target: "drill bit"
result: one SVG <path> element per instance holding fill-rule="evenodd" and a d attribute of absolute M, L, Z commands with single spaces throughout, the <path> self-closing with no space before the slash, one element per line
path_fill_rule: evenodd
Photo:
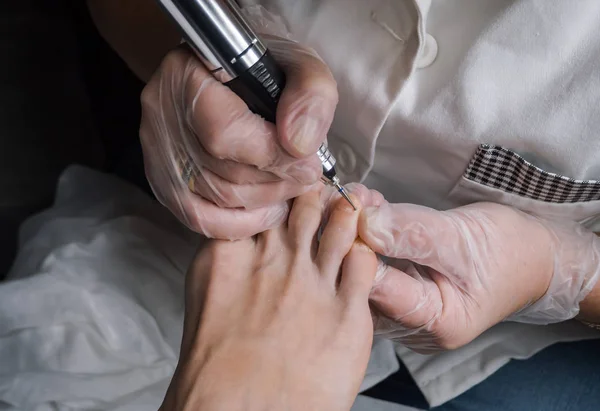
<path fill-rule="evenodd" d="M 342 186 L 337 182 L 335 182 L 334 185 L 338 191 L 344 198 L 353 208 L 356 212 L 357 208 L 356 207 L 347 193 L 343 186 Z"/>

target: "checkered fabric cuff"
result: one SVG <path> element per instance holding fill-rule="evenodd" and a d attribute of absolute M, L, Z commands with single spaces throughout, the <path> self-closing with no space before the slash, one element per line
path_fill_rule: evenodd
<path fill-rule="evenodd" d="M 507 192 L 537 200 L 552 203 L 565 203 L 586 202 L 600 200 L 600 181 L 594 180 L 577 180 L 547 172 L 533 165 L 517 154 L 505 148 L 491 145 L 481 145 L 469 165 L 463 177 L 469 180 Z"/>

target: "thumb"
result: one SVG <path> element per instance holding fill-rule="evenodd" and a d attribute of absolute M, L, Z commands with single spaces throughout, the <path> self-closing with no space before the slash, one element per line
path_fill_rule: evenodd
<path fill-rule="evenodd" d="M 390 338 L 397 338 L 412 334 L 417 330 L 427 326 L 441 314 L 442 307 L 440 291 L 431 278 L 426 275 L 421 275 L 417 267 L 412 264 L 406 264 L 399 268 L 380 262 L 373 287 L 370 296 L 371 305 L 374 310 L 373 314 L 374 324 L 378 335 L 386 335 Z"/>
<path fill-rule="evenodd" d="M 450 216 L 443 212 L 421 206 L 409 204 L 392 204 L 386 203 L 379 207 L 373 207 L 363 210 L 359 223 L 359 233 L 364 242 L 376 252 L 382 255 L 397 259 L 406 259 L 418 264 L 431 267 L 442 272 L 455 265 L 461 254 L 467 257 L 458 227 Z"/>
<path fill-rule="evenodd" d="M 248 6 L 242 10 L 266 44 L 274 58 L 286 73 L 286 84 L 278 104 L 276 123 L 281 146 L 291 155 L 300 158 L 315 154 L 321 144 L 325 141 L 327 133 L 331 125 L 338 100 L 337 85 L 329 68 L 313 49 L 294 42 L 283 20 L 261 6 Z"/>
<path fill-rule="evenodd" d="M 282 38 L 266 37 L 266 41 L 273 56 L 281 65 L 286 75 L 286 84 L 278 105 L 276 123 L 281 146 L 292 155 L 300 158 L 315 154 L 321 144 L 325 141 L 327 133 L 331 126 L 338 101 L 337 85 L 329 68 L 313 50 Z"/>

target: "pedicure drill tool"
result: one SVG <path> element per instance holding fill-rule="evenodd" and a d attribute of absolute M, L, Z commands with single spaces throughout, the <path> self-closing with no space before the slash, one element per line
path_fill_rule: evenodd
<path fill-rule="evenodd" d="M 249 108 L 274 124 L 277 104 L 286 81 L 284 74 L 267 49 L 245 20 L 237 4 L 232 0 L 158 0 L 159 3 L 181 30 L 185 39 L 202 62 L 215 78 L 226 85 L 246 102 Z M 324 142 L 316 152 L 323 166 L 322 182 L 333 187 L 356 209 L 344 187 L 340 183 L 335 168 L 336 161 Z"/>

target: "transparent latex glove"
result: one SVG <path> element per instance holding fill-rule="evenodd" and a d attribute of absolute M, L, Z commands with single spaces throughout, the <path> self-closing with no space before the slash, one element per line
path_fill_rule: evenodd
<path fill-rule="evenodd" d="M 245 11 L 287 76 L 287 82 L 278 106 L 276 126 L 251 112 L 242 100 L 227 87 L 216 81 L 186 46 L 169 53 L 142 93 L 142 118 L 140 130 L 146 173 L 151 186 L 159 201 L 166 206 L 188 227 L 209 237 L 224 239 L 246 238 L 283 223 L 289 210 L 286 201 L 305 192 L 318 182 L 322 171 L 316 152 L 330 128 L 338 98 L 336 82 L 327 66 L 314 51 L 291 40 L 280 21 L 260 7 L 253 7 Z"/>
<path fill-rule="evenodd" d="M 376 332 L 405 344 L 417 351 L 426 353 L 462 346 L 495 324 L 504 320 L 536 324 L 545 324 L 569 320 L 578 314 L 580 303 L 598 280 L 600 267 L 600 239 L 580 225 L 569 221 L 551 221 L 521 212 L 513 208 L 497 204 L 479 203 L 443 212 L 415 205 L 384 203 L 381 207 L 369 208 L 363 212 L 359 225 L 360 237 L 375 251 L 383 257 L 371 296 Z"/>
<path fill-rule="evenodd" d="M 377 268 L 377 257 L 363 242 L 356 241 L 358 214 L 341 197 L 332 202 L 322 202 L 328 196 L 312 191 L 295 199 L 287 223 L 249 239 L 232 242 L 213 240 L 196 257 L 187 274 L 184 329 L 179 363 L 161 410 L 186 410 L 190 409 L 240 411 L 349 410 L 357 394 L 367 366 L 373 333 L 368 299 Z M 358 206 L 372 204 L 369 190 L 359 187 L 352 195 Z M 325 205 L 331 212 L 318 243 L 315 235 L 322 226 L 322 215 Z"/>

